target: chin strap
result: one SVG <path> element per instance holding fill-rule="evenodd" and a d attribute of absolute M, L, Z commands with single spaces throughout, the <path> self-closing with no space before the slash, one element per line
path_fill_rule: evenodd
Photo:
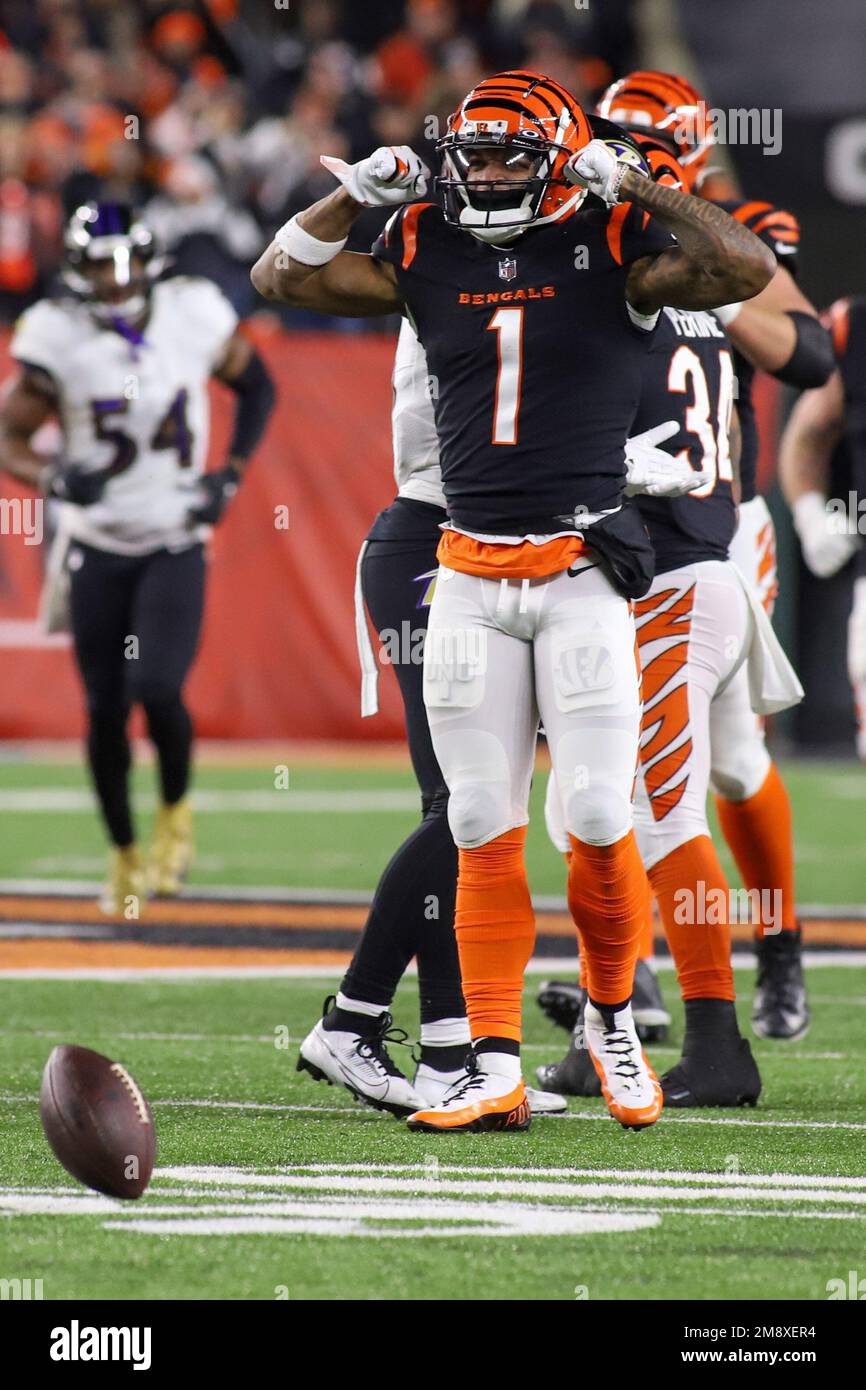
<path fill-rule="evenodd" d="M 505 246 L 531 228 L 558 221 L 578 208 L 587 197 L 587 188 L 580 187 L 575 190 L 562 206 L 553 213 L 528 221 L 524 224 L 515 226 L 507 224 L 498 228 L 495 224 L 487 224 L 477 227 L 470 225 L 464 218 L 465 213 L 478 210 L 465 208 L 460 215 L 460 227 L 485 243 Z"/>

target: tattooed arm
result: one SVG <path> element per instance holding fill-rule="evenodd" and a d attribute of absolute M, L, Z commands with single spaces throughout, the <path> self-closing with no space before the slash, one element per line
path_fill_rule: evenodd
<path fill-rule="evenodd" d="M 675 235 L 678 245 L 655 256 L 638 259 L 630 266 L 626 291 L 627 301 L 640 313 L 649 314 L 666 305 L 687 309 L 713 308 L 726 303 L 752 298 L 763 290 L 775 273 L 776 263 L 771 251 L 748 229 L 715 204 L 659 184 L 628 169 L 620 182 L 621 197 L 647 210 Z"/>

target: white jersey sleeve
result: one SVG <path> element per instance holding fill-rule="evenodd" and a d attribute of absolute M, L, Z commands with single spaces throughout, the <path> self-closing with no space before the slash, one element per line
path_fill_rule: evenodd
<path fill-rule="evenodd" d="M 393 384 L 392 435 L 395 478 L 399 496 L 407 496 L 445 508 L 446 504 L 442 486 L 438 439 L 426 355 L 418 338 L 409 322 L 404 320 L 400 329 L 392 379 Z"/>
<path fill-rule="evenodd" d="M 23 366 L 35 366 L 47 372 L 58 382 L 62 380 L 64 369 L 77 336 L 75 321 L 61 303 L 43 299 L 25 311 L 16 324 L 10 347 L 10 355 Z"/>
<path fill-rule="evenodd" d="M 201 358 L 211 370 L 219 364 L 229 338 L 235 331 L 239 321 L 237 312 L 216 284 L 204 278 L 194 277 L 178 277 L 165 283 L 173 290 L 175 312 L 182 317 L 184 324 L 184 336 L 193 351 L 199 350 Z"/>

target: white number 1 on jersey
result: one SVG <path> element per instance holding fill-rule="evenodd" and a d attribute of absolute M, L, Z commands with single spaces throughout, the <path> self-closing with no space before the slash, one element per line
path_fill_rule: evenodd
<path fill-rule="evenodd" d="M 523 306 L 514 308 L 501 308 L 496 310 L 487 326 L 498 334 L 498 367 L 494 406 L 492 440 L 494 444 L 513 445 L 517 443 L 518 419 L 521 391 L 522 367 Z"/>

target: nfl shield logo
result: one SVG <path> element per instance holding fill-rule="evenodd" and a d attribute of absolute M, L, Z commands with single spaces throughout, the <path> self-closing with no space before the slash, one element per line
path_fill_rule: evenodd
<path fill-rule="evenodd" d="M 510 258 L 506 258 L 499 261 L 498 269 L 499 277 L 505 281 L 510 281 L 515 278 L 517 271 L 516 259 Z"/>

